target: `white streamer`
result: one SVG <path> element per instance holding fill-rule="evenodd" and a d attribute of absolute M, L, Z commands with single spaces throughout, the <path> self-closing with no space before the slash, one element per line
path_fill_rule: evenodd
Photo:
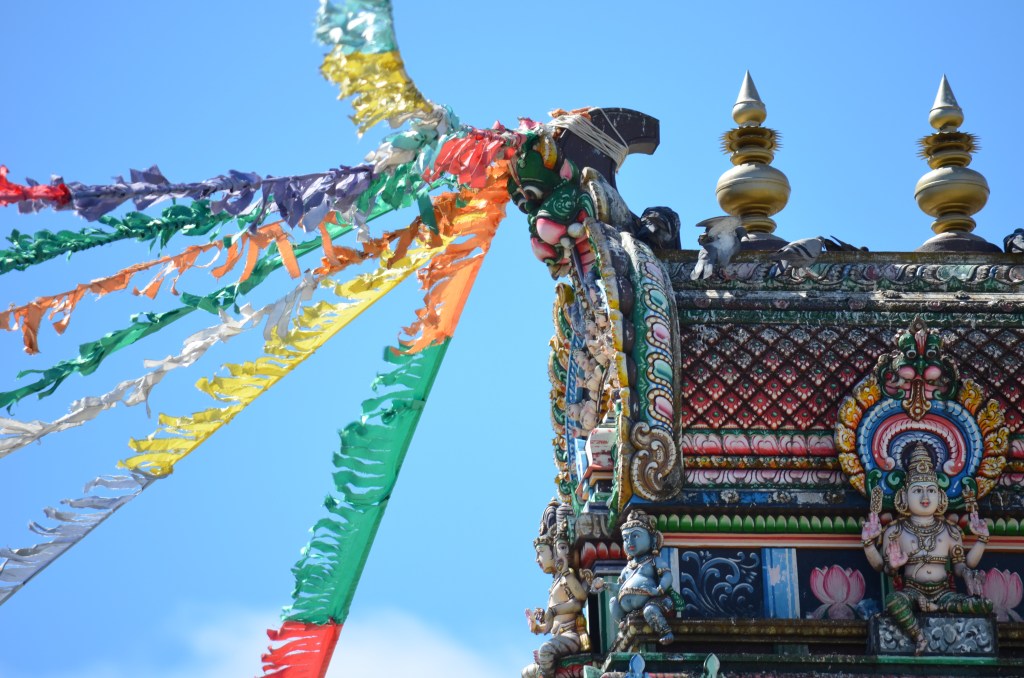
<path fill-rule="evenodd" d="M 291 316 L 298 303 L 311 299 L 318 281 L 307 272 L 294 289 L 276 301 L 254 311 L 249 303 L 241 308 L 237 319 L 221 311 L 221 323 L 202 330 L 185 339 L 180 353 L 160 360 L 146 360 L 143 365 L 151 371 L 141 377 L 121 382 L 105 395 L 87 397 L 73 402 L 68 414 L 51 422 L 35 420 L 27 422 L 0 417 L 0 433 L 7 436 L 0 439 L 0 458 L 33 442 L 41 440 L 44 436 L 79 426 L 95 418 L 102 412 L 122 403 L 128 408 L 145 402 L 149 414 L 148 400 L 153 388 L 172 370 L 190 366 L 197 361 L 216 343 L 226 341 L 257 326 L 264 320 L 264 339 L 269 341 L 275 333 L 282 337 L 286 334 Z"/>

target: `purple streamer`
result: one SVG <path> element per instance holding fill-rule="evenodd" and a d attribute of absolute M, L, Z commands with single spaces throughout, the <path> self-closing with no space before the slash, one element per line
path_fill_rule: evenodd
<path fill-rule="evenodd" d="M 155 165 L 145 170 L 131 169 L 129 182 L 119 175 L 111 185 L 86 185 L 76 182 L 66 184 L 70 192 L 72 209 L 88 221 L 95 221 L 131 199 L 140 211 L 160 201 L 172 198 L 205 199 L 217 194 L 223 194 L 210 202 L 213 214 L 225 211 L 235 217 L 249 210 L 260 210 L 255 223 L 259 224 L 268 212 L 275 211 L 292 227 L 302 224 L 308 231 L 315 227 L 312 217 L 303 219 L 311 213 L 325 215 L 329 209 L 344 211 L 351 207 L 373 178 L 373 169 L 366 165 L 352 167 L 342 166 L 323 173 L 296 176 L 263 178 L 258 174 L 231 170 L 226 174 L 197 183 L 171 183 Z M 254 206 L 253 201 L 259 192 L 260 200 Z M 39 207 L 27 204 L 29 210 Z"/>

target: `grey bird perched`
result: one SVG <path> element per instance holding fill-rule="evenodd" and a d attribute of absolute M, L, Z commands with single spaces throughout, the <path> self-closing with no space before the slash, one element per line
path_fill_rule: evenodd
<path fill-rule="evenodd" d="M 808 268 L 818 259 L 824 248 L 824 240 L 820 237 L 797 240 L 786 245 L 775 253 L 772 258 L 776 262 L 769 271 L 770 276 L 775 277 L 791 268 L 796 270 Z"/>
<path fill-rule="evenodd" d="M 697 261 L 691 276 L 692 280 L 709 278 L 717 269 L 726 266 L 739 249 L 741 239 L 746 236 L 746 231 L 741 225 L 741 220 L 733 216 L 720 216 L 706 219 L 695 225 L 706 230 L 698 238 L 698 242 L 701 246 Z"/>
<path fill-rule="evenodd" d="M 1003 241 L 1004 245 L 1004 251 L 1007 253 L 1014 253 L 1012 254 L 1024 253 L 1024 228 L 1017 228 L 1014 232 L 1006 236 Z"/>

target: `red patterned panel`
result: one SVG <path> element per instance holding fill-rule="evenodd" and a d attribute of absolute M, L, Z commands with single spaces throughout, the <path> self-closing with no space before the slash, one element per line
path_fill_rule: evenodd
<path fill-rule="evenodd" d="M 877 327 L 811 327 L 799 325 L 718 325 L 681 326 L 683 353 L 680 415 L 683 427 L 701 429 L 759 429 L 833 430 L 838 404 L 860 380 L 872 371 L 879 355 L 893 349 L 892 339 L 897 330 Z M 1012 434 L 1024 428 L 1024 330 L 996 329 L 972 329 L 968 327 L 945 331 L 947 352 L 959 363 L 963 377 L 975 380 L 990 398 L 996 398 L 1006 409 L 1006 420 Z"/>

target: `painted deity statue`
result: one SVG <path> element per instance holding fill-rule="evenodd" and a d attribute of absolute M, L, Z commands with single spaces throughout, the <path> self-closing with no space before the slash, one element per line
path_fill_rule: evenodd
<path fill-rule="evenodd" d="M 665 615 L 674 611 L 674 604 L 669 592 L 672 580 L 669 563 L 660 553 L 663 543 L 663 536 L 655 527 L 655 519 L 641 510 L 633 509 L 621 529 L 627 562 L 618 579 L 619 589 L 616 597 L 611 599 L 611 616 L 622 627 L 624 620 L 630 617 L 642 617 L 659 637 L 659 643 L 670 644 L 674 637 Z"/>
<path fill-rule="evenodd" d="M 893 578 L 895 591 L 886 598 L 885 606 L 901 629 L 916 643 L 916 651 L 919 655 L 927 649 L 928 642 L 915 616 L 915 611 L 928 612 L 940 611 L 961 614 L 989 614 L 993 603 L 980 596 L 981 582 L 975 571 L 989 539 L 989 532 L 985 522 L 978 515 L 976 506 L 971 505 L 969 522 L 972 533 L 978 537 L 975 543 L 965 554 L 961 528 L 944 520 L 949 498 L 939 485 L 934 463 L 927 446 L 919 441 L 911 451 L 906 480 L 895 496 L 895 505 L 900 516 L 882 531 L 878 513 L 881 509 L 881 487 L 873 490 L 871 513 L 861 532 L 866 557 L 876 571 L 883 571 Z M 952 575 L 963 577 L 969 594 L 957 593 Z"/>
<path fill-rule="evenodd" d="M 570 548 L 567 522 L 557 516 L 557 503 L 553 502 L 545 512 L 541 525 L 541 533 L 534 542 L 536 561 L 543 571 L 553 576 L 546 608 L 538 608 L 525 610 L 530 630 L 534 634 L 551 634 L 551 638 L 545 642 L 534 653 L 535 662 L 522 670 L 522 678 L 553 678 L 560 658 L 590 649 L 586 620 L 582 613 L 589 594 L 603 589 L 604 581 L 595 578 L 590 570 L 575 571 L 569 566 Z"/>

